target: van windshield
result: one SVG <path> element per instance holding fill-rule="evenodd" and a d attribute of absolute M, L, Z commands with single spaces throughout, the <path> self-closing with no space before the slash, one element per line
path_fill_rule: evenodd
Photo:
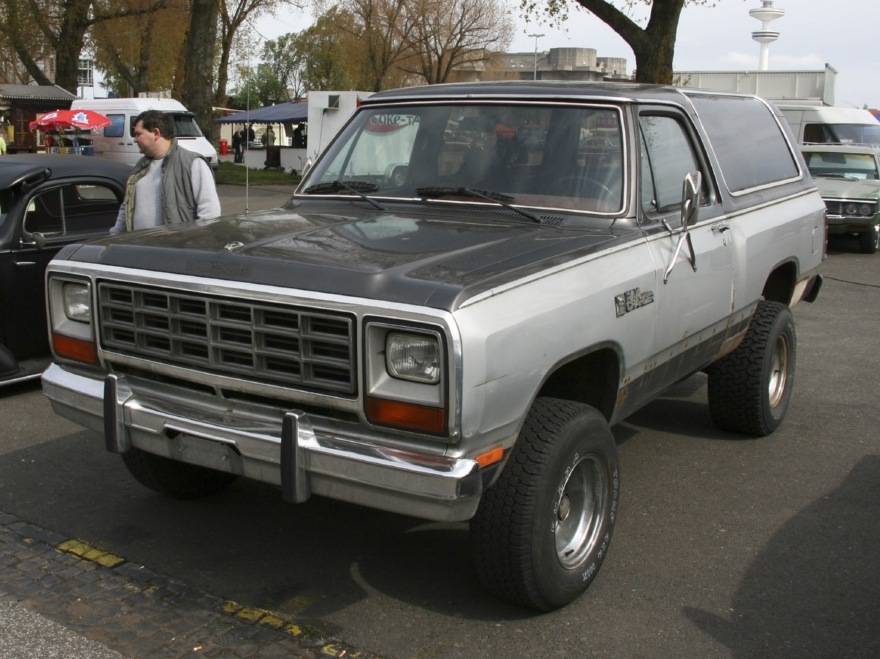
<path fill-rule="evenodd" d="M 833 143 L 854 144 L 880 144 L 880 121 L 876 126 L 868 124 L 841 124 L 819 123 L 807 123 L 804 128 L 803 142 L 809 144 Z"/>
<path fill-rule="evenodd" d="M 171 113 L 174 119 L 175 131 L 175 137 L 201 137 L 203 134 L 196 122 L 194 116 L 190 113 Z"/>

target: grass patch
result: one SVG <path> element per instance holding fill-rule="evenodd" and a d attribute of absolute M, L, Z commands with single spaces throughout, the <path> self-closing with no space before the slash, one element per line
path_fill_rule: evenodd
<path fill-rule="evenodd" d="M 294 185 L 300 181 L 301 177 L 276 169 L 265 170 L 261 169 L 249 169 L 241 165 L 229 162 L 221 162 L 216 173 L 216 184 L 245 185 L 247 176 L 247 183 L 251 185 L 271 185 L 275 184 Z"/>

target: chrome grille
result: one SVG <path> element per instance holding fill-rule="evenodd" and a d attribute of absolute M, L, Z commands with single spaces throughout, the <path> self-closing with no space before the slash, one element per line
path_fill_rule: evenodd
<path fill-rule="evenodd" d="M 355 394 L 356 383 L 354 324 L 352 316 L 225 297 L 202 296 L 164 289 L 105 282 L 98 284 L 99 321 L 102 347 L 131 356 L 169 364 L 193 367 L 214 373 L 285 386 L 293 385 L 330 393 Z"/>

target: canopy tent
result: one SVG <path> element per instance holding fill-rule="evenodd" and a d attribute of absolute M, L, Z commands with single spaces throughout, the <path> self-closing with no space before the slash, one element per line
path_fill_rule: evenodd
<path fill-rule="evenodd" d="M 233 113 L 214 121 L 215 123 L 226 124 L 242 124 L 246 123 L 277 124 L 300 123 L 307 122 L 308 116 L 308 103 L 304 100 L 288 102 L 251 110 Z"/>

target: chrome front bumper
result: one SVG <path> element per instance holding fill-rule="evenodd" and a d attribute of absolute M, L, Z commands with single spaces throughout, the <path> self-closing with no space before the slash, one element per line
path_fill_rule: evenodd
<path fill-rule="evenodd" d="M 284 500 L 301 503 L 314 494 L 435 521 L 464 521 L 474 515 L 482 493 L 483 477 L 475 460 L 417 453 L 379 446 L 339 430 L 320 426 L 320 421 L 294 409 L 284 414 L 282 424 L 255 423 L 233 426 L 232 422 L 135 395 L 124 376 L 108 375 L 104 381 L 81 375 L 53 363 L 42 375 L 43 390 L 57 414 L 104 435 L 107 450 L 121 454 L 133 448 L 280 486 Z"/>

